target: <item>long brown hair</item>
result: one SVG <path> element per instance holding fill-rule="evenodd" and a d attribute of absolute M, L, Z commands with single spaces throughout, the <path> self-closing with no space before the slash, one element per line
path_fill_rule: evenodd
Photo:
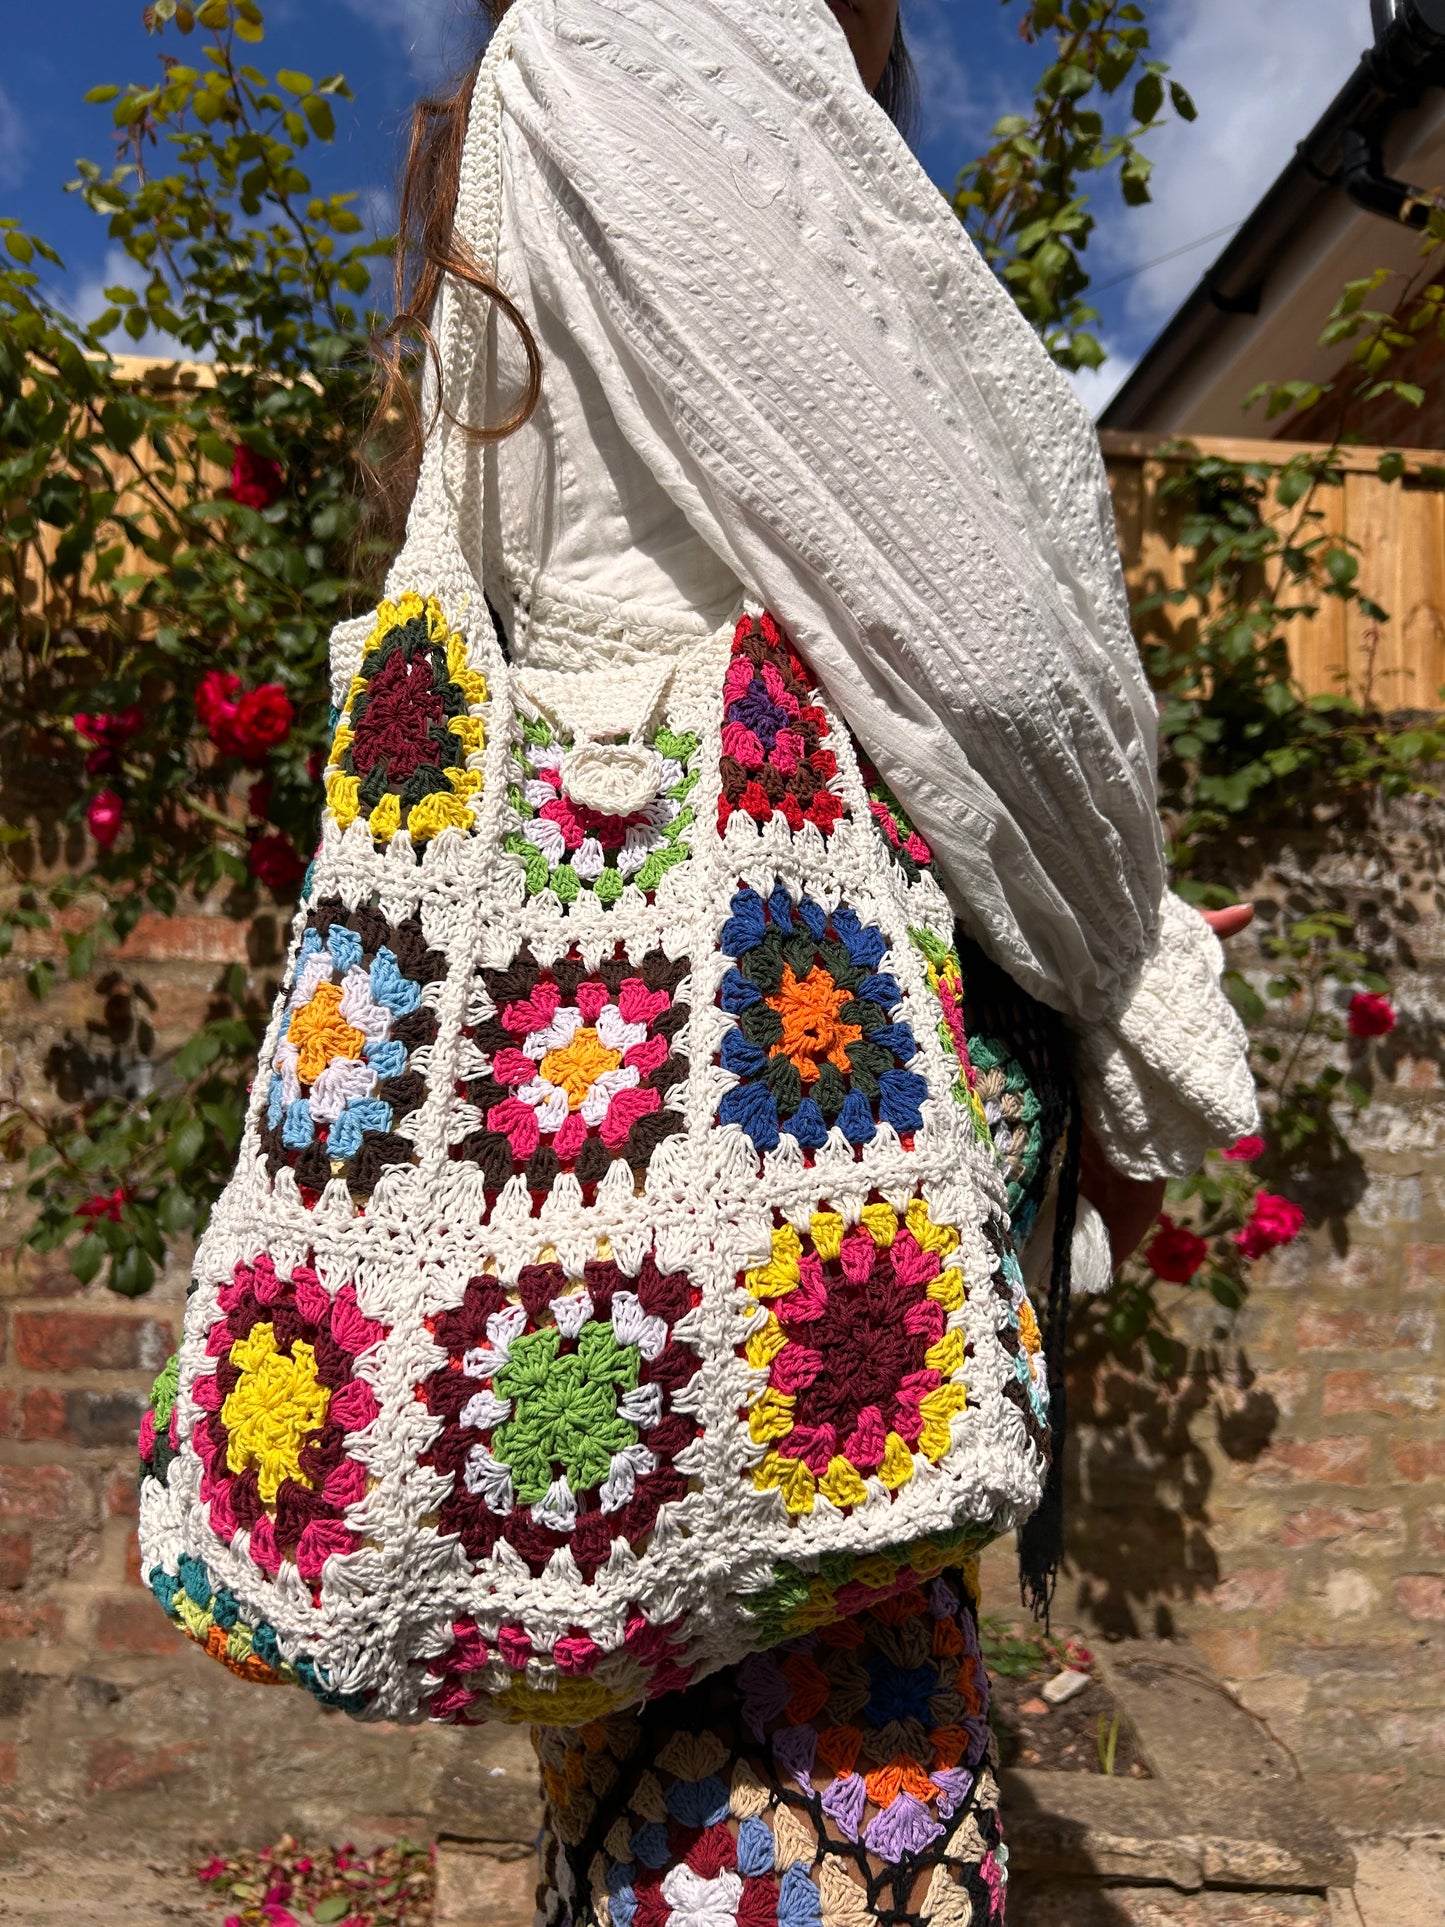
<path fill-rule="evenodd" d="M 430 323 L 443 276 L 451 276 L 485 295 L 514 329 L 526 355 L 526 375 L 521 394 L 508 417 L 494 425 L 455 423 L 470 439 L 484 444 L 503 440 L 525 424 L 540 400 L 542 360 L 535 338 L 522 311 L 458 242 L 455 232 L 455 210 L 468 121 L 478 70 L 475 63 L 461 81 L 416 103 L 412 111 L 407 152 L 402 172 L 393 271 L 394 319 L 372 338 L 371 350 L 381 375 L 373 423 L 390 449 L 375 478 L 385 506 L 399 515 L 414 491 L 424 440 L 434 422 L 424 422 L 411 374 L 407 340 L 419 341 L 437 372 L 437 413 L 443 412 L 440 354 Z M 478 0 L 494 28 L 513 0 Z"/>
<path fill-rule="evenodd" d="M 470 438 L 483 444 L 501 441 L 525 425 L 540 401 L 542 362 L 536 340 L 521 310 L 455 240 L 454 217 L 469 111 L 478 71 L 475 65 L 458 84 L 420 100 L 413 109 L 407 154 L 402 173 L 394 263 L 394 320 L 373 338 L 372 352 L 382 371 L 373 427 L 384 426 L 393 450 L 376 478 L 385 504 L 400 513 L 414 490 L 425 435 L 433 424 L 423 422 L 406 351 L 407 339 L 419 340 L 440 376 L 440 357 L 429 319 L 444 275 L 450 275 L 483 293 L 516 332 L 526 356 L 526 376 L 520 396 L 507 418 L 496 425 L 456 424 Z M 918 115 L 918 77 L 905 40 L 901 12 L 888 61 L 874 96 L 907 138 L 913 137 Z M 477 0 L 493 29 L 508 11 L 514 0 Z M 438 379 L 438 412 L 444 408 Z"/>

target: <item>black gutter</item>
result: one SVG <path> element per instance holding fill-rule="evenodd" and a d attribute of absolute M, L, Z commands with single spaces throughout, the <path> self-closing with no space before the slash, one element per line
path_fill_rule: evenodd
<path fill-rule="evenodd" d="M 1266 283 L 1285 246 L 1323 201 L 1342 187 L 1362 208 L 1422 228 L 1437 197 L 1382 175 L 1378 161 L 1381 139 L 1397 112 L 1416 103 L 1426 88 L 1445 84 L 1445 0 L 1371 0 L 1376 40 L 1289 163 L 1145 354 L 1099 418 L 1099 428 L 1134 430 L 1143 426 L 1151 410 L 1195 352 L 1216 338 L 1220 315 L 1257 315 Z"/>

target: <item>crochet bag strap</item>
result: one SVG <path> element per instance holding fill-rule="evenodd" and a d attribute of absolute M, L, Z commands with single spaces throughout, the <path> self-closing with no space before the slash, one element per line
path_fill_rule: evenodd
<path fill-rule="evenodd" d="M 422 411 L 428 424 L 419 474 L 403 544 L 388 574 L 388 594 L 397 594 L 421 579 L 480 606 L 484 590 L 467 558 L 483 555 L 483 476 L 480 445 L 466 433 L 466 425 L 485 420 L 487 352 L 492 310 L 484 295 L 463 281 L 447 275 L 443 280 L 434 318 L 437 354 L 427 362 L 422 385 Z M 512 42 L 511 14 L 493 32 L 475 77 L 460 173 L 455 219 L 456 240 L 484 278 L 496 278 L 502 209 L 500 134 L 501 102 L 494 77 Z"/>

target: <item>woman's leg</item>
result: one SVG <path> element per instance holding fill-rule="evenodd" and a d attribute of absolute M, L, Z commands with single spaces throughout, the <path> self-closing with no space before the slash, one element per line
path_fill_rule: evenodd
<path fill-rule="evenodd" d="M 537 1729 L 547 1808 L 540 1918 L 555 1927 L 867 1927 L 879 1921 L 903 1927 L 983 1927 L 1002 1920 L 1006 1856 L 1001 1845 L 986 1676 L 979 1656 L 975 1604 L 960 1573 L 952 1573 L 868 1612 L 788 1643 L 637 1711 L 574 1729 Z"/>

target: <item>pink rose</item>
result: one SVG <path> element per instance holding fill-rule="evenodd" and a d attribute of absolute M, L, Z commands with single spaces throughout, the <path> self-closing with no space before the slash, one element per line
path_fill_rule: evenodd
<path fill-rule="evenodd" d="M 87 821 L 90 832 L 96 843 L 104 850 L 110 850 L 117 840 L 123 827 L 123 804 L 119 794 L 107 788 L 100 791 L 92 798 L 87 808 Z"/>
<path fill-rule="evenodd" d="M 1292 1201 L 1272 1193 L 1262 1191 L 1257 1194 L 1250 1219 L 1236 1235 L 1235 1242 L 1242 1255 L 1249 1260 L 1257 1259 L 1276 1249 L 1292 1243 L 1299 1235 L 1305 1225 L 1305 1215 L 1302 1209 Z"/>
<path fill-rule="evenodd" d="M 1397 1025 L 1397 1014 L 1386 996 L 1370 992 L 1357 992 L 1350 999 L 1348 1014 L 1349 1035 L 1358 1039 L 1371 1039 L 1389 1034 Z"/>
<path fill-rule="evenodd" d="M 1231 1147 L 1220 1154 L 1227 1160 L 1248 1163 L 1253 1163 L 1263 1156 L 1267 1148 L 1265 1139 L 1258 1135 L 1241 1136 Z"/>
<path fill-rule="evenodd" d="M 1146 1260 L 1158 1276 L 1167 1282 L 1185 1284 L 1197 1273 L 1207 1258 L 1208 1248 L 1206 1241 L 1186 1227 L 1177 1225 L 1165 1214 L 1159 1220 L 1160 1228 L 1146 1249 Z"/>

